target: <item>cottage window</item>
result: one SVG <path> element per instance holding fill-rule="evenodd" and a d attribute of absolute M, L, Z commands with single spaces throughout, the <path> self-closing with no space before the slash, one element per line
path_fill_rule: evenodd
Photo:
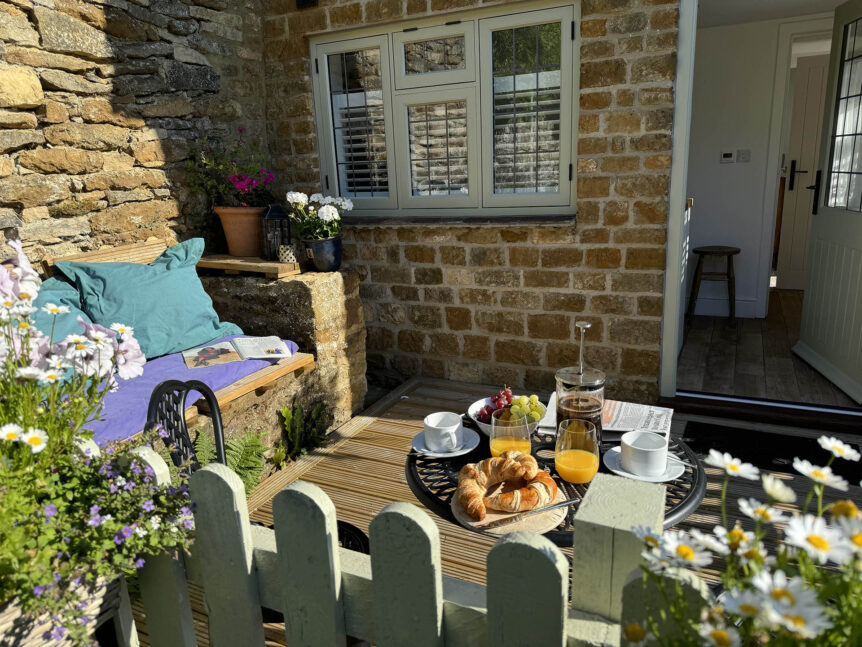
<path fill-rule="evenodd" d="M 574 210 L 574 159 L 577 74 L 574 58 L 575 10 L 574 5 L 511 13 L 512 7 L 481 10 L 462 20 L 426 19 L 360 38 L 322 37 L 313 40 L 314 92 L 323 191 L 352 198 L 356 216 L 378 218 L 414 218 L 570 215 Z"/>

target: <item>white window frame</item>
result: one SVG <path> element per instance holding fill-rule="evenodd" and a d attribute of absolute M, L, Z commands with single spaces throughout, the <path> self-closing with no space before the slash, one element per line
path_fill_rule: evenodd
<path fill-rule="evenodd" d="M 354 199 L 355 208 L 346 219 L 368 221 L 436 221 L 441 219 L 493 221 L 497 217 L 524 219 L 575 216 L 577 171 L 575 164 L 577 140 L 579 73 L 578 49 L 569 34 L 569 20 L 573 37 L 580 17 L 580 3 L 548 0 L 527 0 L 519 3 L 468 10 L 381 26 L 368 26 L 336 34 L 327 32 L 311 36 L 312 82 L 316 124 L 319 142 L 321 186 L 324 193 L 337 194 L 339 188 L 334 152 L 327 55 L 375 46 L 381 49 L 389 194 L 388 198 Z M 493 194 L 493 167 L 490 156 L 493 151 L 491 52 L 491 30 L 544 23 L 561 22 L 561 74 L 560 193 Z M 466 200 L 460 196 L 410 196 L 410 168 L 405 114 L 401 116 L 402 108 L 424 93 L 431 93 L 434 99 L 445 96 L 468 97 L 468 153 L 470 193 Z M 462 70 L 412 75 L 401 78 L 422 80 L 422 87 L 398 90 L 398 68 L 403 70 L 402 43 L 458 35 L 469 30 L 471 24 L 472 28 L 474 80 L 438 83 L 437 79 L 451 78 Z"/>
<path fill-rule="evenodd" d="M 392 33 L 394 63 L 393 70 L 396 90 L 426 88 L 430 85 L 437 85 L 472 82 L 476 81 L 476 63 L 477 57 L 475 41 L 475 25 L 473 20 L 466 20 L 454 25 L 442 25 L 430 27 L 412 28 L 408 31 L 403 31 Z M 415 74 L 406 74 L 406 60 L 404 53 L 404 44 L 462 36 L 465 41 L 465 68 L 461 69 Z"/>
<path fill-rule="evenodd" d="M 443 209 L 447 208 L 468 207 L 476 208 L 480 206 L 481 190 L 481 175 L 478 168 L 477 142 L 471 150 L 473 138 L 479 138 L 479 131 L 476 125 L 478 117 L 478 103 L 475 89 L 469 85 L 445 90 L 431 89 L 420 91 L 396 93 L 394 100 L 395 116 L 395 127 L 396 159 L 403 160 L 407 167 L 399 184 L 399 203 L 404 209 L 427 208 Z M 412 196 L 412 187 L 409 148 L 409 135 L 407 127 L 407 106 L 453 101 L 466 100 L 467 142 L 468 196 Z"/>

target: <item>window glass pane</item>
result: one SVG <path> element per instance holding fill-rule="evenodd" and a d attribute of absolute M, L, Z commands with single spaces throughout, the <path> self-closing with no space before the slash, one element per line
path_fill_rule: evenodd
<path fill-rule="evenodd" d="M 841 66 L 832 133 L 832 156 L 826 196 L 827 206 L 862 212 L 862 111 L 860 107 L 862 92 L 862 21 L 858 20 L 845 26 Z"/>
<path fill-rule="evenodd" d="M 409 144 L 411 196 L 467 195 L 469 191 L 467 172 L 467 128 L 465 100 L 450 101 L 407 106 L 407 123 Z"/>
<path fill-rule="evenodd" d="M 455 36 L 451 37 L 404 43 L 405 74 L 412 75 L 462 69 L 466 69 L 465 36 Z"/>
<path fill-rule="evenodd" d="M 560 189 L 559 165 L 560 137 L 561 35 L 561 23 L 552 23 L 495 31 L 492 35 L 493 69 L 493 165 L 495 193 L 558 193 Z"/>
<path fill-rule="evenodd" d="M 386 167 L 386 148 L 380 53 L 379 47 L 336 54 L 327 56 L 330 82 L 330 94 L 339 194 L 346 197 L 388 197 L 388 177 Z"/>

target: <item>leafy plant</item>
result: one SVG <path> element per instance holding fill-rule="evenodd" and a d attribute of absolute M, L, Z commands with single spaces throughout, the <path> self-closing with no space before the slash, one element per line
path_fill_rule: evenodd
<path fill-rule="evenodd" d="M 293 407 L 283 406 L 281 410 L 283 421 L 285 445 L 284 446 L 286 457 L 293 460 L 313 449 L 322 446 L 326 441 L 326 435 L 322 423 L 322 418 L 326 405 L 322 402 L 317 402 L 312 407 L 310 412 L 307 416 L 301 404 L 295 402 Z"/>
<path fill-rule="evenodd" d="M 287 192 L 286 197 L 290 210 L 290 217 L 296 224 L 301 240 L 320 240 L 340 235 L 343 227 L 342 215 L 354 208 L 351 200 L 340 197 L 324 196 L 319 193 L 314 194 L 309 197 L 304 192 Z"/>
<path fill-rule="evenodd" d="M 225 450 L 228 466 L 239 475 L 245 487 L 246 493 L 250 494 L 260 481 L 260 476 L 264 467 L 264 454 L 266 450 L 263 440 L 263 435 L 252 431 L 247 431 L 243 434 L 227 439 Z"/>

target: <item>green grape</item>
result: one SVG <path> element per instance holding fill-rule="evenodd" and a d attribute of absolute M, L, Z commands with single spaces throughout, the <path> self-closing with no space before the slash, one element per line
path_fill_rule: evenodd
<path fill-rule="evenodd" d="M 512 415 L 518 417 L 524 415 L 524 412 L 518 404 L 513 404 L 510 409 L 511 416 Z"/>
<path fill-rule="evenodd" d="M 520 407 L 524 408 L 529 406 L 529 398 L 526 396 L 521 395 L 517 400 L 517 401 L 520 406 Z"/>
<path fill-rule="evenodd" d="M 539 403 L 539 398 L 536 394 L 532 394 L 529 398 L 529 401 L 534 405 Z"/>
<path fill-rule="evenodd" d="M 529 415 L 529 417 L 533 422 L 537 422 L 541 420 L 542 416 L 543 415 L 539 412 L 535 411 L 531 411 Z"/>

